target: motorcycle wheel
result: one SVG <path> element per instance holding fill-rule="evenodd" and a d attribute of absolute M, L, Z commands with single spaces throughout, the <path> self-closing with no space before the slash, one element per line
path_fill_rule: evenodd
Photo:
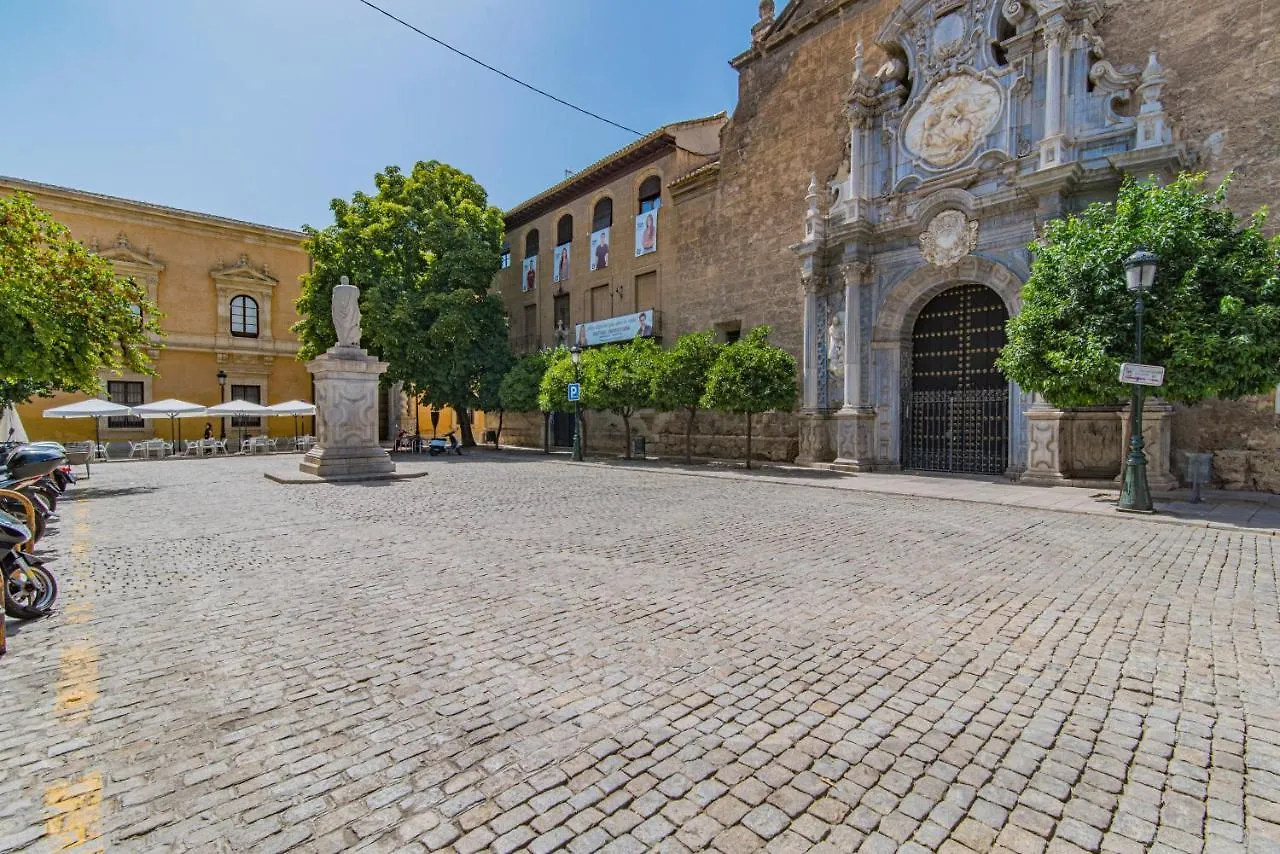
<path fill-rule="evenodd" d="M 6 615 L 19 619 L 35 619 L 48 615 L 57 599 L 58 591 L 56 580 L 52 573 L 42 567 L 30 565 L 20 558 L 5 570 L 4 589 L 4 606 Z"/>

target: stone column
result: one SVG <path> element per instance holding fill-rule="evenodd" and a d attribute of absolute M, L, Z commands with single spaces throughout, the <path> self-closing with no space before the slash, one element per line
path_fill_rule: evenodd
<path fill-rule="evenodd" d="M 804 277 L 803 338 L 803 383 L 802 410 L 813 413 L 818 407 L 818 349 L 819 331 L 817 327 L 817 276 L 810 275 Z"/>
<path fill-rule="evenodd" d="M 1026 412 L 1028 425 L 1026 470 L 1020 477 L 1020 482 L 1041 485 L 1057 485 L 1066 481 L 1066 468 L 1070 455 L 1067 446 L 1068 434 L 1064 427 L 1063 412 L 1050 405 L 1037 394 L 1034 403 Z"/>
<path fill-rule="evenodd" d="M 389 475 L 395 471 L 395 465 L 377 440 L 379 377 L 389 367 L 356 346 L 335 345 L 327 352 L 306 364 L 314 378 L 317 413 L 317 445 L 308 451 L 299 467 L 303 473 L 337 479 L 356 479 Z"/>
<path fill-rule="evenodd" d="M 1152 492 L 1170 492 L 1180 488 L 1180 480 L 1172 473 L 1171 462 L 1172 414 L 1175 408 L 1158 398 L 1146 398 L 1143 408 L 1143 426 L 1144 452 L 1147 459 L 1147 472 L 1148 486 Z M 1125 474 L 1125 463 L 1130 450 L 1131 426 L 1131 406 L 1127 406 L 1118 414 L 1122 421 L 1121 472 L 1114 482 L 1119 487 Z"/>
<path fill-rule="evenodd" d="M 1046 26 L 1043 33 L 1046 46 L 1046 97 L 1044 135 L 1040 148 L 1040 169 L 1061 165 L 1064 161 L 1065 153 L 1062 125 L 1063 100 L 1062 47 L 1066 32 L 1066 25 L 1060 19 L 1051 21 Z"/>
<path fill-rule="evenodd" d="M 872 469 L 873 441 L 875 426 L 875 410 L 867 404 L 863 389 L 862 374 L 863 349 L 861 338 L 862 290 L 871 270 L 870 265 L 863 262 L 850 262 L 841 267 L 845 288 L 844 406 L 836 413 L 837 426 L 835 467 L 849 471 L 866 471 Z"/>

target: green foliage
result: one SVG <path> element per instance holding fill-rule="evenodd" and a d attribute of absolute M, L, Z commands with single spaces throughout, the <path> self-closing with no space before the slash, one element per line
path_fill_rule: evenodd
<path fill-rule="evenodd" d="M 661 357 L 661 349 L 651 339 L 637 338 L 628 343 L 594 348 L 583 352 L 583 374 L 585 383 L 590 389 L 590 408 L 612 412 L 626 419 L 639 409 L 653 405 L 652 382 L 657 364 Z"/>
<path fill-rule="evenodd" d="M 547 370 L 550 357 L 548 352 L 544 351 L 526 355 L 518 359 L 502 379 L 499 391 L 500 409 L 512 412 L 535 412 L 541 410 L 539 395 L 543 377 Z"/>
<path fill-rule="evenodd" d="M 1210 397 L 1229 399 L 1266 392 L 1280 381 L 1280 238 L 1269 241 L 1262 235 L 1263 211 L 1244 223 L 1225 206 L 1227 183 L 1206 194 L 1203 175 L 1184 175 L 1165 188 L 1150 182 L 1125 181 L 1114 204 L 1095 204 L 1079 215 L 1048 223 L 1043 238 L 1031 247 L 1035 255 L 1031 277 L 1023 289 L 1022 311 L 1008 322 L 1008 343 L 996 364 L 1025 390 L 1038 392 L 1057 407 L 1117 402 L 1129 392 L 1118 380 L 1119 364 L 1134 358 L 1134 297 L 1126 290 L 1123 261 L 1140 246 L 1159 256 L 1158 274 L 1145 300 L 1144 362 L 1167 368 L 1161 397 L 1189 404 Z"/>
<path fill-rule="evenodd" d="M 747 426 L 746 441 L 746 465 L 750 469 L 752 416 L 756 413 L 771 411 L 792 411 L 797 399 L 796 377 L 798 368 L 795 358 L 787 352 L 768 343 L 769 326 L 757 326 L 737 342 L 724 346 L 709 374 L 703 406 L 718 411 L 745 414 Z"/>
<path fill-rule="evenodd" d="M 503 225 L 501 210 L 488 205 L 485 190 L 468 175 L 446 164 L 419 161 L 407 176 L 395 166 L 375 176 L 376 195 L 357 192 L 350 202 L 335 198 L 331 204 L 336 222 L 321 231 L 308 226 L 305 245 L 313 260 L 313 268 L 304 278 L 297 306 L 302 319 L 293 327 L 302 341 L 301 359 L 314 358 L 337 340 L 331 321 L 331 291 L 344 273 L 361 289 L 362 346 L 390 364 L 386 380 L 403 382 L 411 393 L 437 406 L 450 405 L 460 412 L 478 407 L 482 395 L 491 401 L 512 359 L 507 344 L 507 323 L 500 298 L 485 295 L 498 268 Z"/>
<path fill-rule="evenodd" d="M 797 399 L 796 377 L 798 368 L 795 358 L 784 350 L 768 343 L 769 326 L 757 326 L 738 341 L 723 347 L 708 376 L 707 387 L 702 403 L 704 407 L 723 412 L 751 414 L 769 411 L 792 411 Z"/>
<path fill-rule="evenodd" d="M 664 411 L 683 410 L 687 415 L 685 438 L 686 463 L 692 460 L 692 431 L 696 417 L 706 391 L 709 374 L 723 347 L 710 330 L 682 335 L 672 349 L 662 353 L 656 364 L 652 380 L 652 395 L 655 406 Z"/>
<path fill-rule="evenodd" d="M 573 404 L 568 401 L 568 384 L 575 382 L 575 371 L 569 350 L 563 347 L 552 350 L 544 351 L 547 359 L 546 369 L 540 382 L 538 397 L 538 408 L 544 412 L 570 412 L 574 410 Z M 586 408 L 590 408 L 584 382 L 582 405 Z"/>
<path fill-rule="evenodd" d="M 20 193 L 0 199 L 0 360 L 0 404 L 25 401 L 29 396 L 59 390 L 98 394 L 101 390 L 99 371 L 112 370 L 154 374 L 146 350 L 160 333 L 157 308 L 148 301 L 145 287 L 131 279 L 118 279 L 110 262 L 90 254 L 61 224 L 35 205 L 30 195 Z M 142 320 L 133 311 L 134 305 L 141 309 Z"/>

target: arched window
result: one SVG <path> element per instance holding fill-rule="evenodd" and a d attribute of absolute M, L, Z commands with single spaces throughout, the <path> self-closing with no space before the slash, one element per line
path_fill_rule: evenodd
<path fill-rule="evenodd" d="M 238 295 L 231 300 L 231 334 L 240 337 L 258 337 L 259 333 L 258 312 L 258 304 L 253 298 L 246 295 Z"/>
<path fill-rule="evenodd" d="M 573 218 L 569 213 L 560 218 L 557 224 L 557 246 L 559 246 L 572 242 L 573 236 Z"/>
<path fill-rule="evenodd" d="M 642 214 L 660 207 L 661 180 L 656 174 L 645 179 L 640 186 L 638 195 L 639 201 L 638 212 Z"/>
<path fill-rule="evenodd" d="M 601 199 L 596 203 L 593 214 L 592 227 L 593 232 L 606 228 L 611 227 L 613 215 L 612 198 L 606 197 Z"/>
<path fill-rule="evenodd" d="M 524 258 L 534 257 L 538 255 L 539 251 L 539 234 L 536 228 L 526 233 Z"/>

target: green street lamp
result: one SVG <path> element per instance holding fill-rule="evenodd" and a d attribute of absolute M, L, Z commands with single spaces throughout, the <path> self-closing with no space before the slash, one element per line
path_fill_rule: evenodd
<path fill-rule="evenodd" d="M 580 394 L 575 402 L 575 414 L 572 459 L 576 461 L 583 461 L 581 434 L 581 403 Z M 576 345 L 569 350 L 574 368 L 574 380 L 580 387 L 580 364 L 582 349 Z"/>
<path fill-rule="evenodd" d="M 225 394 L 227 378 L 225 371 L 220 368 L 216 375 L 218 383 L 220 387 L 220 403 L 226 403 Z M 226 424 L 225 417 L 220 419 L 220 431 L 219 436 L 220 440 L 226 440 Z"/>
<path fill-rule="evenodd" d="M 1125 468 L 1125 474 L 1117 509 L 1129 512 L 1152 513 L 1154 509 L 1148 485 L 1142 428 L 1144 389 L 1141 385 L 1131 383 L 1131 434 L 1130 449 Z M 1124 262 L 1128 290 L 1135 294 L 1135 361 L 1141 365 L 1143 357 L 1144 294 L 1152 287 L 1158 264 L 1157 256 L 1140 248 Z"/>

